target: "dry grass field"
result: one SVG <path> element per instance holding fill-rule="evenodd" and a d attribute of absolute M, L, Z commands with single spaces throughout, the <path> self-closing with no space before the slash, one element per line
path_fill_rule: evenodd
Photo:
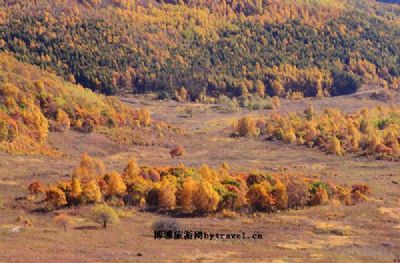
<path fill-rule="evenodd" d="M 152 113 L 153 119 L 165 121 L 184 129 L 185 133 L 166 138 L 164 144 L 151 146 L 138 146 L 118 145 L 100 134 L 79 134 L 72 131 L 50 134 L 49 142 L 67 155 L 61 159 L 34 155 L 23 156 L 0 153 L 0 192 L 5 208 L 0 211 L 0 262 L 203 262 L 400 262 L 400 163 L 376 160 L 354 155 L 339 156 L 326 154 L 316 149 L 275 142 L 266 142 L 256 138 L 231 138 L 232 125 L 240 116 L 269 114 L 273 111 L 252 111 L 242 110 L 237 113 L 219 113 L 213 105 L 187 104 L 168 101 L 155 101 L 140 97 L 129 97 L 121 99 L 129 105 L 145 105 Z M 266 171 L 284 171 L 297 174 L 320 175 L 321 179 L 338 184 L 366 183 L 372 188 L 372 195 L 369 201 L 350 206 L 339 205 L 331 201 L 328 205 L 269 214 L 261 213 L 224 218 L 219 214 L 196 218 L 178 218 L 184 229 L 226 233 L 245 232 L 249 234 L 260 233 L 264 236 L 261 240 L 154 240 L 152 226 L 153 222 L 167 215 L 132 210 L 133 216 L 105 229 L 86 218 L 90 207 L 71 208 L 63 212 L 73 215 L 76 220 L 76 225 L 67 232 L 53 224 L 54 212 L 42 213 L 30 211 L 25 201 L 15 201 L 19 197 L 26 196 L 28 183 L 38 180 L 48 183 L 67 178 L 78 162 L 83 151 L 103 160 L 109 170 L 122 170 L 130 157 L 135 157 L 140 165 L 166 166 L 183 164 L 197 167 L 205 163 L 216 168 L 226 161 L 233 171 L 255 170 Z M 358 94 L 342 97 L 293 101 L 283 101 L 279 111 L 303 111 L 310 103 L 317 109 L 333 106 L 349 112 L 382 104 L 400 104 L 396 96 L 388 101 L 372 96 L 374 90 L 363 89 Z M 24 228 L 18 233 L 12 233 L 11 229 L 18 225 L 16 218 L 21 215 L 30 219 L 34 226 Z M 171 159 L 169 151 L 173 145 L 181 145 L 186 149 L 183 157 Z M 185 116 L 188 108 L 192 110 L 192 116 Z"/>

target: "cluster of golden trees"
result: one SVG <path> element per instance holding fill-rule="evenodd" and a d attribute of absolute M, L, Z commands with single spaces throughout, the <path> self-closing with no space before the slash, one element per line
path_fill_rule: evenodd
<path fill-rule="evenodd" d="M 89 90 L 77 85 L 69 84 L 51 74 L 45 73 L 34 67 L 23 64 L 8 55 L 0 54 L 1 63 L 0 70 L 0 149 L 12 152 L 34 152 L 49 153 L 53 151 L 45 145 L 49 130 L 61 132 L 71 129 L 87 133 L 91 132 L 100 127 L 116 128 L 121 127 L 129 127 L 133 129 L 151 125 L 151 115 L 147 109 L 134 110 L 124 105 L 115 98 L 96 94 Z"/>
<path fill-rule="evenodd" d="M 397 107 L 377 107 L 370 109 L 363 109 L 353 114 L 345 114 L 334 108 L 328 108 L 321 112 L 316 112 L 312 106 L 305 110 L 303 114 L 289 113 L 282 115 L 278 113 L 274 113 L 270 116 L 264 119 L 254 120 L 247 117 L 240 119 L 235 131 L 241 136 L 265 136 L 271 139 L 281 140 L 285 142 L 313 147 L 319 147 L 330 153 L 341 155 L 349 152 L 368 155 L 373 155 L 379 158 L 385 158 L 398 160 L 400 156 L 400 109 Z"/>
<path fill-rule="evenodd" d="M 30 193 L 38 198 L 43 195 L 48 208 L 52 209 L 84 204 L 105 203 L 115 206 L 138 206 L 143 209 L 166 211 L 174 210 L 180 212 L 186 213 L 205 214 L 223 210 L 242 211 L 259 211 L 272 212 L 278 210 L 325 204 L 331 199 L 336 199 L 348 205 L 360 200 L 366 200 L 370 191 L 367 185 L 355 185 L 351 187 L 322 182 L 314 179 L 310 179 L 300 175 L 255 173 L 233 173 L 225 162 L 219 169 L 212 169 L 206 165 L 199 168 L 180 167 L 139 167 L 134 159 L 130 160 L 121 174 L 115 171 L 106 173 L 102 162 L 85 154 L 83 154 L 80 165 L 74 170 L 70 180 L 57 182 L 57 184 L 45 186 L 39 182 L 33 182 L 28 189 Z"/>

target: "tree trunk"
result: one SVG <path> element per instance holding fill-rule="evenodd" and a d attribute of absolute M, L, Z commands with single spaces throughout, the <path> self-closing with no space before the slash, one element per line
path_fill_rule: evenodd
<path fill-rule="evenodd" d="M 107 223 L 104 219 L 103 224 L 103 228 L 106 228 L 107 227 Z"/>
<path fill-rule="evenodd" d="M 68 226 L 64 225 L 64 231 L 67 232 L 67 227 Z"/>

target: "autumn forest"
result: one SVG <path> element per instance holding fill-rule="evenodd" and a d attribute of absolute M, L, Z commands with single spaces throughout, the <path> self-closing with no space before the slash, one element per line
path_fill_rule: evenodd
<path fill-rule="evenodd" d="M 400 6 L 398 1 L 350 0 L 0 0 L 0 262 L 280 262 L 400 262 Z"/>

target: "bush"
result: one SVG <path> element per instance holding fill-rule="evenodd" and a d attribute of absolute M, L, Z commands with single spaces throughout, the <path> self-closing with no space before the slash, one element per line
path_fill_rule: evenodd
<path fill-rule="evenodd" d="M 304 181 L 304 180 L 296 178 L 290 178 L 286 186 L 288 197 L 288 208 L 302 208 L 306 206 L 309 200 L 309 191 L 308 186 Z"/>
<path fill-rule="evenodd" d="M 269 98 L 262 98 L 258 95 L 257 94 L 255 95 L 250 95 L 246 97 L 240 97 L 239 102 L 240 106 L 246 108 L 250 110 L 251 110 L 272 109 L 273 107 Z"/>
<path fill-rule="evenodd" d="M 46 196 L 45 201 L 48 204 L 49 208 L 58 208 L 63 206 L 67 204 L 66 196 L 64 192 L 60 189 L 56 187 L 53 187 L 46 191 Z"/>
<path fill-rule="evenodd" d="M 318 188 L 316 192 L 313 194 L 312 195 L 310 199 L 310 204 L 313 205 L 325 205 L 328 201 L 329 197 L 328 196 L 327 190 L 323 188 Z"/>
<path fill-rule="evenodd" d="M 180 224 L 177 220 L 173 219 L 162 219 L 155 221 L 152 225 L 153 232 L 154 231 L 174 231 L 172 232 L 178 231 L 181 229 L 181 225 Z"/>
<path fill-rule="evenodd" d="M 25 227 L 33 227 L 33 223 L 31 219 L 28 218 L 23 216 L 19 216 L 16 218 L 16 222 Z"/>
<path fill-rule="evenodd" d="M 230 98 L 224 95 L 221 95 L 218 99 L 218 110 L 223 113 L 233 113 L 238 111 L 239 110 L 239 106 L 237 101 L 234 97 L 234 99 L 230 99 Z"/>
<path fill-rule="evenodd" d="M 322 182 L 320 182 L 316 181 L 318 182 L 313 182 L 310 187 L 310 191 L 311 195 L 310 200 L 310 205 L 325 205 L 328 201 L 329 198 L 328 193 L 328 185 Z"/>
<path fill-rule="evenodd" d="M 256 126 L 256 124 L 252 119 L 248 117 L 244 117 L 238 121 L 237 130 L 239 136 L 246 136 L 244 137 L 256 136 L 259 134 L 259 130 Z"/>
<path fill-rule="evenodd" d="M 223 218 L 233 219 L 237 218 L 237 213 L 233 211 L 227 209 L 223 209 L 221 213 L 221 214 Z"/>
<path fill-rule="evenodd" d="M 30 193 L 31 194 L 36 195 L 34 196 L 38 197 L 38 195 L 45 192 L 45 189 L 42 183 L 37 181 L 33 182 L 29 185 L 28 190 Z"/>
<path fill-rule="evenodd" d="M 170 154 L 171 158 L 178 157 L 180 157 L 184 155 L 184 148 L 181 146 L 178 146 L 174 147 L 174 148 L 170 150 Z"/>
<path fill-rule="evenodd" d="M 343 150 L 341 146 L 341 144 L 338 138 L 335 137 L 330 140 L 327 148 L 327 152 L 331 154 L 335 154 L 340 156 L 341 155 L 343 154 Z"/>
<path fill-rule="evenodd" d="M 275 207 L 276 201 L 272 194 L 272 188 L 271 186 L 268 182 L 264 181 L 264 182 L 253 184 L 249 189 L 248 194 L 247 192 L 247 197 L 251 206 L 256 210 L 259 211 L 265 211 L 269 212 L 273 211 Z"/>
<path fill-rule="evenodd" d="M 103 228 L 107 228 L 107 224 L 114 224 L 119 222 L 119 218 L 118 215 L 115 210 L 111 207 L 107 205 L 103 204 L 99 205 L 97 205 L 92 208 L 91 213 L 91 218 L 96 222 L 102 225 Z"/>
<path fill-rule="evenodd" d="M 74 223 L 74 219 L 69 216 L 64 214 L 60 214 L 54 218 L 54 223 L 59 226 L 62 226 L 64 228 L 64 232 L 67 232 L 67 227 L 69 227 L 73 225 Z"/>

